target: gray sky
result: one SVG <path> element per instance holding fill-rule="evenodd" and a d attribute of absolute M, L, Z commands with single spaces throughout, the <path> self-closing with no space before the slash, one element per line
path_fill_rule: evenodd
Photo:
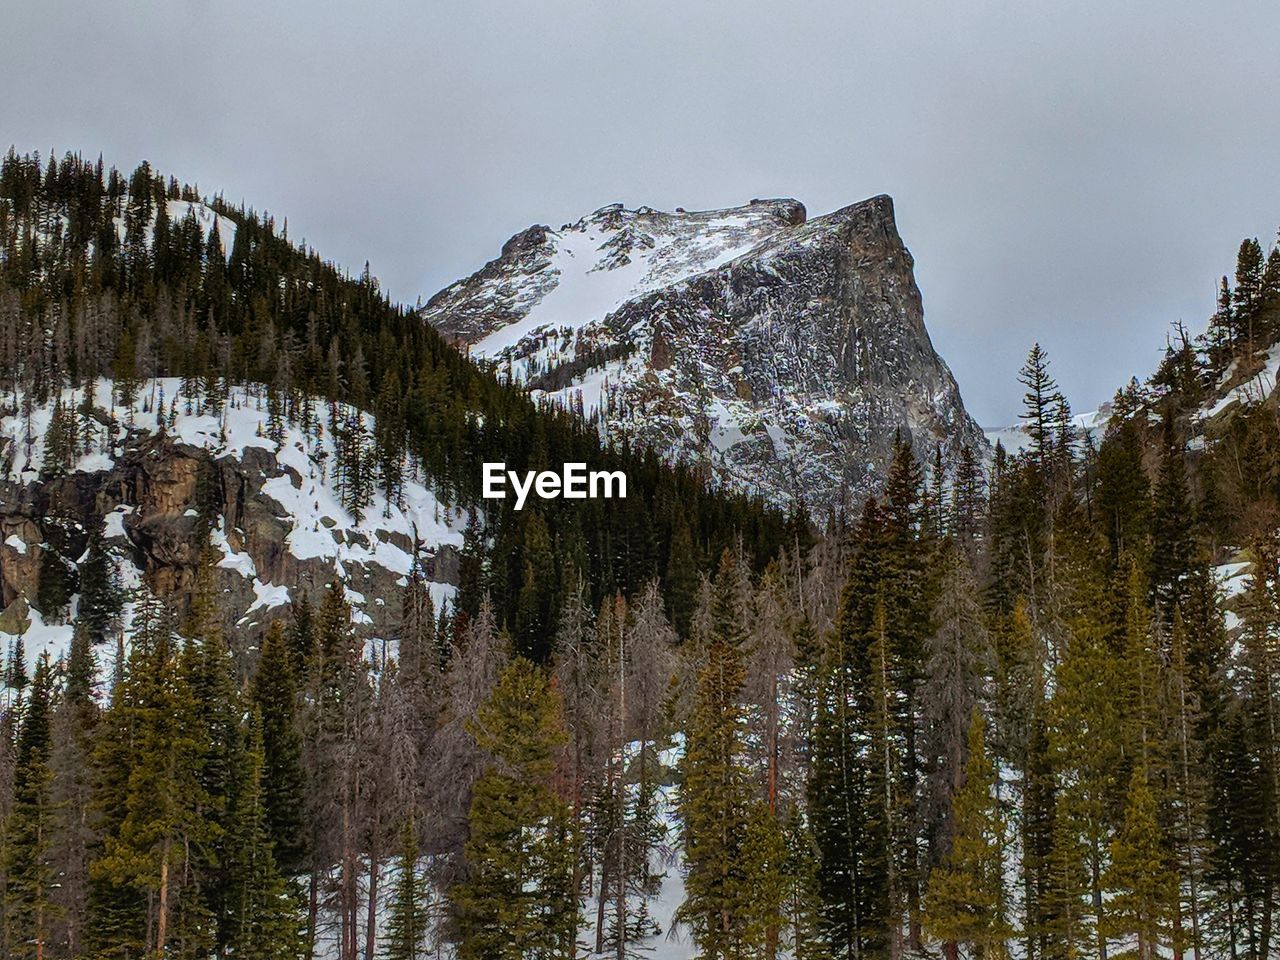
<path fill-rule="evenodd" d="M 0 140 L 24 150 L 79 149 L 128 170 L 144 157 L 167 173 L 289 219 L 290 233 L 354 270 L 367 261 L 395 297 L 411 302 L 480 266 L 513 233 L 536 221 L 558 225 L 612 201 L 694 209 L 733 205 L 761 196 L 796 196 L 816 215 L 883 191 L 895 196 L 900 230 L 915 256 L 930 331 L 980 423 L 1005 424 L 1018 413 L 1016 371 L 1032 340 L 1041 340 L 1077 411 L 1093 408 L 1131 375 L 1150 373 L 1169 324 L 1181 317 L 1198 332 L 1212 307 L 1215 276 L 1231 268 L 1239 239 L 1250 234 L 1270 243 L 1280 218 L 1280 5 L 1268 2 L 813 2 L 710 0 L 391 2 L 239 0 L 107 3 L 0 0 Z"/>

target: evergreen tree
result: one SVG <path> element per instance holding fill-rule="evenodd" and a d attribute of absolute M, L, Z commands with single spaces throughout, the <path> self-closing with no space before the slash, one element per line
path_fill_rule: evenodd
<path fill-rule="evenodd" d="M 1236 344 L 1245 348 L 1247 356 L 1251 356 L 1255 347 L 1255 320 L 1262 296 L 1264 263 L 1262 248 L 1257 239 L 1245 239 L 1238 249 L 1232 309 Z"/>
<path fill-rule="evenodd" d="M 78 618 L 86 627 L 92 645 L 104 643 L 117 624 L 124 605 L 124 597 L 114 562 L 105 549 L 100 532 L 91 524 L 85 559 L 80 562 L 80 601 L 78 609 Z"/>
<path fill-rule="evenodd" d="M 231 956 L 248 960 L 294 960 L 299 957 L 301 944 L 299 906 L 296 893 L 280 871 L 273 853 L 265 792 L 266 765 L 261 719 L 255 710 L 250 717 L 247 741 L 230 819 L 226 877 L 227 951 Z"/>
<path fill-rule="evenodd" d="M 942 583 L 933 619 L 938 628 L 927 643 L 926 678 L 922 694 L 923 725 L 928 773 L 924 806 L 926 834 L 936 864 L 950 845 L 952 798 L 963 782 L 966 739 L 975 709 L 983 695 L 984 677 L 991 670 L 990 645 L 977 596 L 977 590 L 965 555 L 956 545 L 944 547 Z"/>
<path fill-rule="evenodd" d="M 50 546 L 45 547 L 41 553 L 36 603 L 46 621 L 56 622 L 65 616 L 71 593 L 71 577 L 66 563 L 57 551 Z"/>
<path fill-rule="evenodd" d="M 60 396 L 54 404 L 49 425 L 45 435 L 45 449 L 42 470 L 42 474 L 47 477 L 64 475 L 70 470 L 77 457 L 78 449 L 75 418 L 72 412 L 63 405 Z"/>
<path fill-rule="evenodd" d="M 1122 759 L 1122 729 L 1118 663 L 1102 641 L 1097 626 L 1081 625 L 1071 638 L 1065 655 L 1055 671 L 1055 688 L 1050 703 L 1051 718 L 1050 735 L 1051 756 L 1061 786 L 1057 798 L 1052 860 L 1056 878 L 1057 920 L 1062 925 L 1056 933 L 1065 948 L 1082 947 L 1088 931 L 1094 931 L 1100 960 L 1105 956 L 1104 911 L 1102 876 L 1107 862 L 1112 806 Z M 1078 871 L 1082 862 L 1087 873 L 1089 900 L 1087 911 L 1075 915 Z"/>
<path fill-rule="evenodd" d="M 694 705 L 687 724 L 685 752 L 681 762 L 682 785 L 679 808 L 686 861 L 685 899 L 678 912 L 677 918 L 690 927 L 701 957 L 707 960 L 733 960 L 747 956 L 748 868 L 742 857 L 749 815 L 749 797 L 743 765 L 743 711 L 740 698 L 745 675 L 740 645 L 743 630 L 734 600 L 735 563 L 728 550 L 724 551 L 715 585 L 712 631 L 704 665 L 699 672 Z"/>
<path fill-rule="evenodd" d="M 1183 445 L 1177 436 L 1172 416 L 1168 411 L 1164 418 L 1161 449 L 1160 475 L 1153 500 L 1151 570 L 1150 576 L 1153 598 L 1165 623 L 1171 623 L 1174 609 L 1184 601 L 1186 591 L 1184 582 L 1190 571 L 1194 549 L 1193 526 L 1194 518 L 1187 481 Z"/>
<path fill-rule="evenodd" d="M 387 933 L 383 951 L 384 960 L 426 960 L 428 953 L 426 942 L 428 923 L 427 906 L 424 902 L 425 890 L 419 874 L 419 847 L 413 820 L 408 817 L 402 828 L 400 838 L 401 845 L 387 923 Z"/>
<path fill-rule="evenodd" d="M 1012 932 L 1004 917 L 1003 863 L 1004 821 L 995 794 L 996 768 L 986 750 L 982 714 L 974 709 L 967 734 L 963 784 L 954 796 L 952 815 L 953 828 L 951 845 L 941 864 L 931 874 L 926 902 L 926 924 L 933 937 L 944 942 L 946 955 L 953 960 L 958 956 L 957 944 L 967 944 L 975 957 L 1007 957 L 1007 941 Z"/>
<path fill-rule="evenodd" d="M 1037 464 L 1043 468 L 1047 465 L 1053 449 L 1055 436 L 1054 408 L 1063 399 L 1056 382 L 1048 371 L 1049 359 L 1039 344 L 1035 343 L 1030 350 L 1027 360 L 1019 373 L 1018 380 L 1026 389 L 1023 402 L 1024 412 L 1019 416 L 1025 423 L 1025 429 L 1031 439 L 1033 455 Z"/>
<path fill-rule="evenodd" d="M 104 837 L 103 849 L 91 867 L 91 876 L 119 888 L 129 888 L 145 899 L 146 911 L 139 927 L 117 931 L 111 938 L 115 945 L 103 956 L 130 956 L 130 944 L 140 944 L 146 952 L 163 953 L 180 940 L 189 951 L 212 948 L 216 936 L 212 919 L 200 900 L 194 870 L 197 858 L 217 840 L 219 828 L 206 817 L 209 804 L 201 774 L 208 747 L 206 731 L 200 727 L 198 703 L 184 673 L 171 638 L 161 629 L 154 638 L 136 638 L 127 669 L 131 677 L 128 690 L 109 712 L 122 711 L 119 719 L 108 716 L 108 732 L 120 722 L 130 730 L 134 746 L 123 786 L 122 818 Z"/>
<path fill-rule="evenodd" d="M 539 669 L 524 659 L 517 659 L 502 672 L 492 694 L 477 714 L 471 729 L 481 749 L 492 759 L 476 784 L 470 812 L 470 836 L 466 844 L 467 877 L 449 892 L 458 917 L 460 960 L 543 960 L 573 957 L 579 913 L 576 893 L 572 888 L 572 861 L 568 810 L 551 785 L 557 748 L 563 740 L 559 700 Z"/>
<path fill-rule="evenodd" d="M 1156 801 L 1148 784 L 1145 767 L 1135 769 L 1128 787 L 1123 826 L 1111 845 L 1111 862 L 1104 876 L 1104 886 L 1111 892 L 1106 919 L 1106 929 L 1111 936 L 1136 937 L 1138 960 L 1153 960 L 1159 940 L 1167 936 L 1177 894 L 1177 879 L 1168 867 L 1166 857 L 1166 840 L 1157 821 Z"/>
<path fill-rule="evenodd" d="M 299 871 L 306 860 L 304 820 L 306 786 L 293 666 L 287 649 L 283 622 L 276 620 L 267 628 L 252 685 L 252 698 L 261 719 L 264 770 L 262 788 L 266 821 L 274 855 L 284 871 Z"/>
<path fill-rule="evenodd" d="M 29 693 L 25 701 L 14 757 L 14 799 L 11 811 L 4 826 L 4 902 L 5 940 L 13 958 L 44 957 L 53 924 L 58 881 L 52 856 L 55 817 L 52 790 L 50 719 L 53 679 L 48 654 L 43 654 L 38 662 Z"/>

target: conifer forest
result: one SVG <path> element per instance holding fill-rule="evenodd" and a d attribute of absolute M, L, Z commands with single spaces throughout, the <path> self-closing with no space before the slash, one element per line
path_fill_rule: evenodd
<path fill-rule="evenodd" d="M 94 159 L 9 152 L 0 171 L 0 530 L 32 589 L 6 600 L 0 723 L 0 956 L 17 960 L 576 960 L 596 957 L 725 960 L 1120 960 L 1268 960 L 1280 952 L 1280 396 L 1256 388 L 1280 356 L 1280 249 L 1246 239 L 1203 332 L 1174 327 L 1158 367 L 1123 385 L 1098 415 L 1076 417 L 1037 345 L 1009 390 L 1023 397 L 1020 442 L 931 455 L 900 433 L 878 494 L 818 517 L 715 485 L 700 466 L 605 438 L 595 424 L 496 375 L 380 290 L 368 268 L 353 276 L 290 236 L 285 222 L 140 167 L 126 176 Z M 574 461 L 628 475 L 625 500 L 484 500 L 479 465 L 494 460 L 523 472 Z M 316 508 L 309 535 L 346 538 L 308 570 L 298 523 L 287 541 L 230 509 L 255 450 L 300 464 L 274 498 L 285 512 Z M 180 454 L 192 463 L 179 549 L 130 509 L 159 489 Z M 367 541 L 370 554 L 403 543 L 411 560 L 373 588 L 351 579 L 358 532 L 419 517 Z M 287 571 L 271 593 L 262 570 L 235 611 L 226 591 L 241 536 Z M 236 465 L 195 448 L 195 423 L 209 423 L 209 445 L 241 445 Z M 430 523 L 450 549 L 418 550 Z"/>

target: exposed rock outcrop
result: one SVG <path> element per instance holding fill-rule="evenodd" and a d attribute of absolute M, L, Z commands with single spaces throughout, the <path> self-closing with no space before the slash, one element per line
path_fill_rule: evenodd
<path fill-rule="evenodd" d="M 39 473 L 39 446 L 31 468 L 0 476 L 0 610 L 12 610 L 9 620 L 18 625 L 27 618 L 28 604 L 37 598 L 44 552 L 54 549 L 73 572 L 86 553 L 91 531 L 101 531 L 108 552 L 145 587 L 184 608 L 194 587 L 203 543 L 209 542 L 219 553 L 215 582 L 225 626 L 243 643 L 252 640 L 272 619 L 289 613 L 288 601 L 304 594 L 316 599 L 341 569 L 357 622 L 369 636 L 394 637 L 398 631 L 404 576 L 416 558 L 439 601 L 457 585 L 459 538 L 447 526 L 453 519 L 416 483 L 406 495 L 412 505 L 372 504 L 363 520 L 355 520 L 336 503 L 323 450 L 307 451 L 307 435 L 290 426 L 280 444 L 261 436 L 261 413 L 238 395 L 239 409 L 230 414 L 237 437 L 212 416 L 180 418 L 173 433 L 119 425 L 109 453 L 85 458 L 73 470 Z M 214 531 L 207 539 L 203 532 L 211 517 Z"/>

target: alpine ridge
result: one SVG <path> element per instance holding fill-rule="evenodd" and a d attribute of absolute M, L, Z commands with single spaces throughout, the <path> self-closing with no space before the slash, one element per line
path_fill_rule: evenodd
<path fill-rule="evenodd" d="M 608 439 L 652 449 L 668 460 L 696 464 L 723 486 L 764 496 L 780 506 L 805 508 L 818 520 L 832 510 L 847 510 L 875 491 L 885 474 L 896 433 L 909 437 L 920 459 L 931 463 L 938 449 L 947 468 L 965 446 L 985 452 L 987 440 L 965 410 L 956 381 L 929 341 L 911 255 L 897 232 L 892 198 L 880 195 L 813 219 L 794 199 L 755 200 L 738 208 L 693 212 L 607 206 L 558 230 L 537 224 L 507 240 L 498 258 L 432 297 L 421 311 L 423 318 L 543 401 L 581 413 Z"/>

